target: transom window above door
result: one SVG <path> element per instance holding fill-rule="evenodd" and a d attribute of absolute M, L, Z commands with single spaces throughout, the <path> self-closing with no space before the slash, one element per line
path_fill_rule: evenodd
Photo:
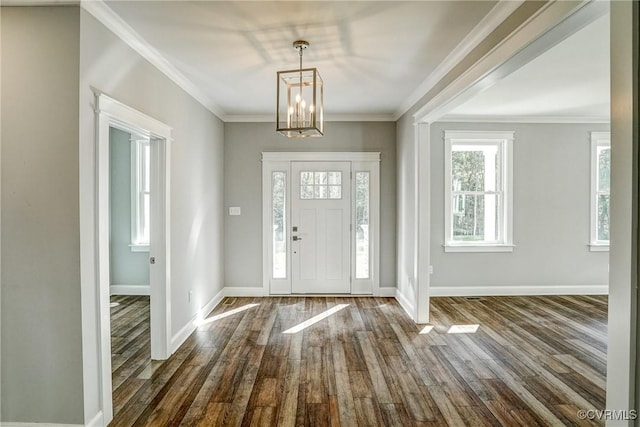
<path fill-rule="evenodd" d="M 313 199 L 342 199 L 342 171 L 300 171 L 300 199 L 310 200 Z"/>

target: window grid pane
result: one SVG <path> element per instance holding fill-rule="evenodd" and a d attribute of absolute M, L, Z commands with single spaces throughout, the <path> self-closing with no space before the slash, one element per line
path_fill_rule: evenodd
<path fill-rule="evenodd" d="M 600 242 L 608 242 L 610 238 L 609 235 L 609 201 L 610 197 L 609 194 L 598 194 L 597 201 L 597 240 Z"/>
<path fill-rule="evenodd" d="M 611 150 L 609 138 L 602 135 L 592 133 L 592 160 L 595 170 L 592 170 L 592 204 L 591 209 L 592 225 L 591 223 L 592 244 L 599 245 L 605 245 L 609 244 L 609 216 L 610 170 Z"/>
<path fill-rule="evenodd" d="M 300 174 L 300 199 L 308 200 L 342 199 L 341 182 L 341 178 L 342 172 L 338 171 L 302 171 Z"/>
<path fill-rule="evenodd" d="M 451 234 L 449 238 L 456 242 L 496 243 L 501 241 L 502 237 L 504 185 L 503 168 L 503 155 L 502 144 L 491 143 L 485 144 L 469 144 L 452 142 L 451 151 L 451 211 Z"/>
<path fill-rule="evenodd" d="M 610 185 L 610 147 L 598 147 L 597 154 L 598 166 L 598 170 L 597 177 L 598 183 L 597 185 L 598 191 L 609 191 Z"/>
<path fill-rule="evenodd" d="M 369 259 L 370 248 L 369 243 L 369 237 L 370 233 L 369 228 L 370 222 L 369 218 L 370 200 L 370 177 L 369 172 L 356 172 L 355 180 L 356 190 L 356 270 L 356 279 L 369 279 L 369 268 L 370 264 Z"/>
<path fill-rule="evenodd" d="M 277 171 L 272 173 L 272 223 L 273 233 L 272 237 L 273 253 L 272 278 L 277 279 L 285 279 L 287 266 L 286 251 L 287 238 L 286 225 L 286 211 L 285 207 L 286 199 L 286 172 L 282 171 Z"/>
<path fill-rule="evenodd" d="M 150 168 L 151 164 L 150 151 L 150 141 L 141 139 L 132 141 L 133 146 L 131 162 L 134 168 L 132 172 L 132 207 L 132 245 L 141 246 L 149 245 L 150 241 L 150 205 L 151 201 L 150 186 Z"/>

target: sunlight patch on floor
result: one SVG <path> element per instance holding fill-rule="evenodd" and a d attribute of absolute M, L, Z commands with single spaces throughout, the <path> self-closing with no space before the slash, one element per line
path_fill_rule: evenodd
<path fill-rule="evenodd" d="M 434 326 L 432 325 L 427 325 L 418 333 L 421 334 L 429 334 L 434 328 Z"/>
<path fill-rule="evenodd" d="M 205 324 L 211 323 L 216 321 L 247 310 L 254 307 L 258 306 L 260 304 L 254 303 L 252 304 L 248 304 L 235 309 L 230 310 L 210 317 L 197 322 L 197 327 Z"/>
<path fill-rule="evenodd" d="M 446 333 L 453 334 L 472 333 L 476 333 L 479 327 L 479 324 L 469 324 L 467 325 L 452 325 Z"/>
<path fill-rule="evenodd" d="M 326 311 L 315 316 L 283 332 L 283 334 L 294 334 L 301 331 L 310 326 L 349 306 L 349 304 L 339 304 Z"/>

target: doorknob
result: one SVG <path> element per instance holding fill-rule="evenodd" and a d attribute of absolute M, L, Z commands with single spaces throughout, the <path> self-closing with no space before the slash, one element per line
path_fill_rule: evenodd
<path fill-rule="evenodd" d="M 303 239 L 302 238 L 297 236 L 292 236 L 292 240 L 294 241 L 298 241 Z"/>
<path fill-rule="evenodd" d="M 156 262 L 156 258 L 154 257 L 150 257 L 150 264 L 155 264 Z"/>

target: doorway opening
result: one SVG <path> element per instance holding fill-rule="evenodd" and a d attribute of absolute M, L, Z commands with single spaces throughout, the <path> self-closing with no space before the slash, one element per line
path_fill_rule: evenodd
<path fill-rule="evenodd" d="M 143 295 L 148 294 L 150 360 L 166 360 L 172 352 L 170 344 L 170 328 L 169 223 L 169 146 L 172 128 L 97 91 L 96 96 L 97 131 L 96 156 L 97 182 L 97 201 L 96 212 L 97 234 L 96 255 L 99 292 L 100 360 L 101 397 L 105 425 L 113 419 L 111 300 L 111 293 Z M 130 238 L 129 251 L 138 254 L 138 263 L 144 261 L 146 271 L 138 271 L 138 279 L 148 273 L 148 287 L 143 283 L 115 283 L 112 278 L 122 277 L 122 271 L 115 272 L 114 268 L 118 262 L 122 263 L 111 244 L 114 231 L 112 221 L 112 177 L 110 145 L 110 134 L 116 134 L 141 143 L 130 142 L 129 153 L 138 150 L 136 157 L 146 158 L 147 169 L 136 170 L 138 182 L 129 186 L 131 205 L 137 209 L 129 209 L 129 216 L 132 226 L 127 228 Z M 144 333 L 144 320 L 138 319 L 142 325 L 137 332 Z M 128 301 L 112 301 L 121 304 Z M 114 312 L 120 311 L 116 305 Z M 111 260 L 119 260 L 114 264 Z"/>
<path fill-rule="evenodd" d="M 115 416 L 121 408 L 127 393 L 127 386 L 137 378 L 148 378 L 152 368 L 150 341 L 150 275 L 149 252 L 151 212 L 150 203 L 153 196 L 150 191 L 151 177 L 151 142 L 149 138 L 122 130 L 116 127 L 109 127 L 109 163 L 110 241 L 109 256 L 111 355 L 113 410 Z"/>

